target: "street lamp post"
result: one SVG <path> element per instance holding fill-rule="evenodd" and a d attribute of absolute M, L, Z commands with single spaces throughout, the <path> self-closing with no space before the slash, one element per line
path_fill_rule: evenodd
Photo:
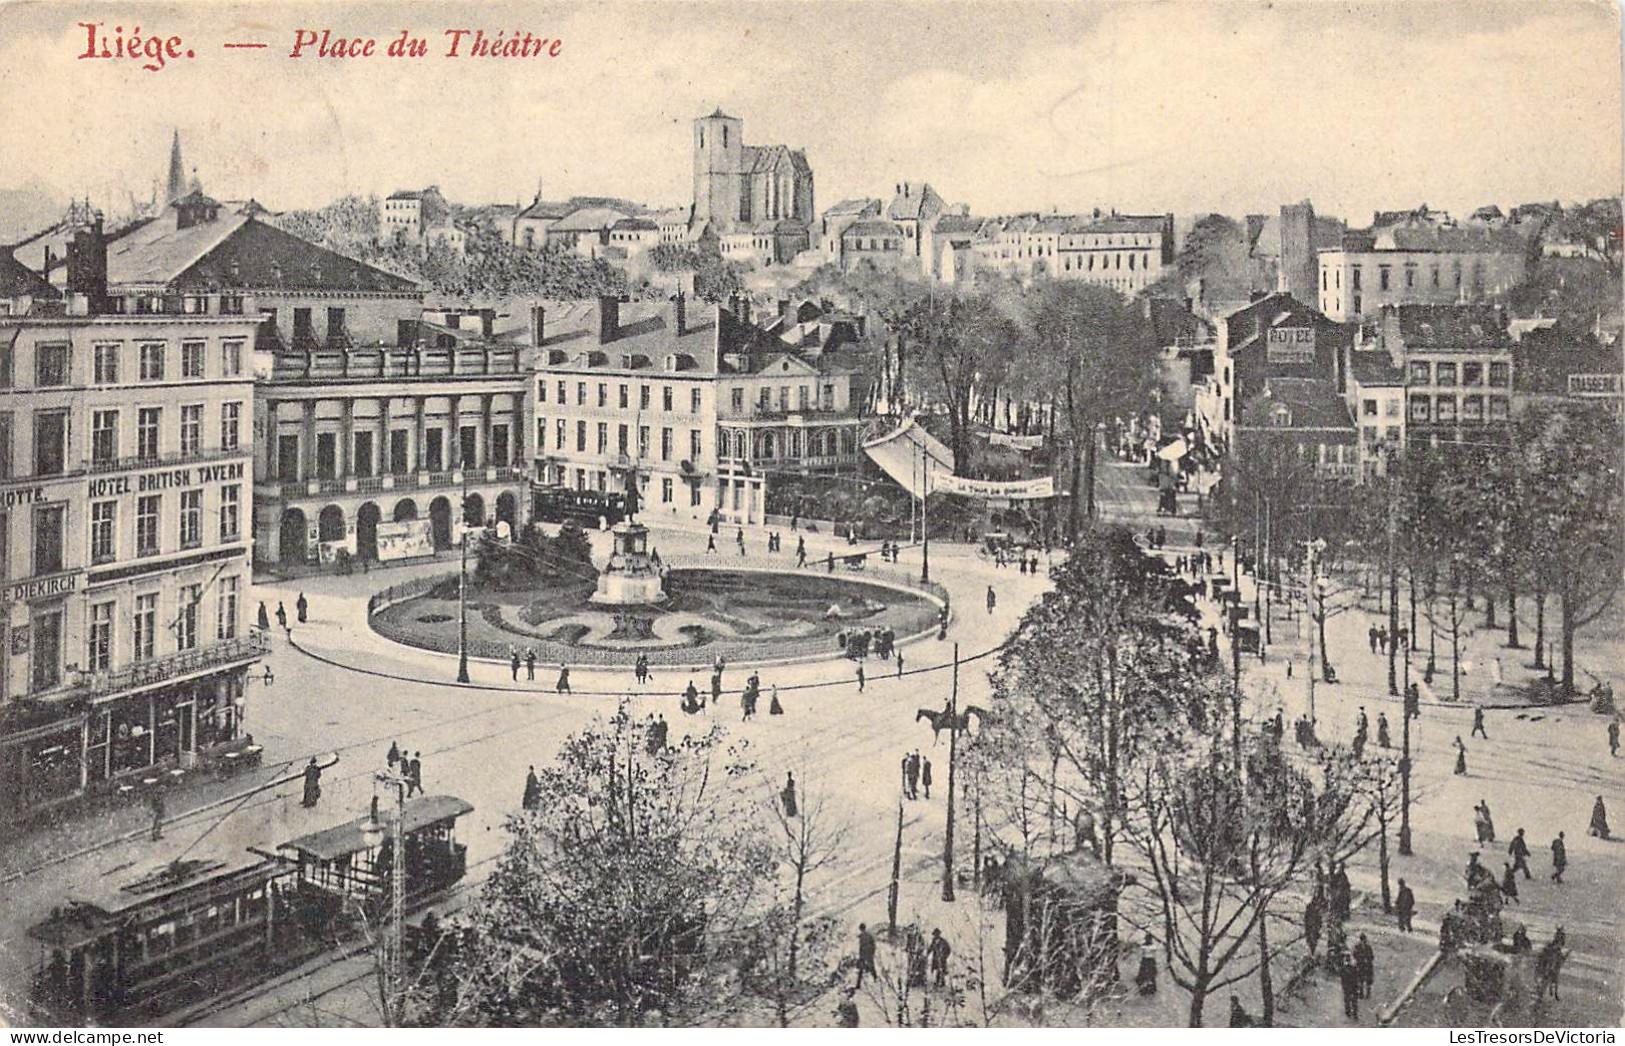
<path fill-rule="evenodd" d="M 955 801 L 958 723 L 958 643 L 954 644 L 952 692 L 949 705 L 950 751 L 942 890 L 942 900 L 950 902 L 955 901 L 954 866 Z"/>
<path fill-rule="evenodd" d="M 922 540 L 922 561 L 920 578 L 922 583 L 930 582 L 929 566 L 929 547 L 928 498 L 930 490 L 930 475 L 932 459 L 927 448 L 922 443 L 922 491 L 920 501 L 920 509 Z"/>
<path fill-rule="evenodd" d="M 397 1027 L 404 1017 L 403 945 L 405 882 L 404 802 L 407 784 L 404 778 L 392 773 L 378 772 L 374 782 L 394 789 L 396 798 L 396 815 L 390 829 L 392 853 L 391 868 L 391 893 L 388 923 L 384 931 L 384 993 L 383 1006 L 386 1026 Z M 372 848 L 382 843 L 383 827 L 380 822 L 378 797 L 375 790 L 372 800 L 369 821 L 363 827 L 363 840 Z"/>
<path fill-rule="evenodd" d="M 459 511 L 462 518 L 460 528 L 459 627 L 457 683 L 470 683 L 467 647 L 467 601 L 466 597 L 467 577 L 467 454 L 460 454 L 461 466 L 462 488 Z"/>
<path fill-rule="evenodd" d="M 1402 753 L 1400 762 L 1401 790 L 1401 812 L 1398 836 L 1398 854 L 1409 857 L 1412 853 L 1412 835 L 1410 821 L 1411 789 L 1411 706 L 1409 673 L 1410 667 L 1410 640 L 1405 643 L 1404 658 L 1404 692 L 1402 700 Z"/>

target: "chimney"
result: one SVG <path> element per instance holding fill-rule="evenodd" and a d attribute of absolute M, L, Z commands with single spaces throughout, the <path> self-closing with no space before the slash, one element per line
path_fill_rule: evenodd
<path fill-rule="evenodd" d="M 545 308 L 540 304 L 533 304 L 529 312 L 529 328 L 531 346 L 539 348 L 545 336 Z"/>
<path fill-rule="evenodd" d="M 86 295 L 93 313 L 105 311 L 107 296 L 107 252 L 101 212 L 96 212 L 89 226 L 76 230 L 68 246 L 67 259 L 66 288 L 70 292 Z"/>
<path fill-rule="evenodd" d="M 598 300 L 599 306 L 599 334 L 598 343 L 602 345 L 610 343 L 617 337 L 619 326 L 619 299 L 609 296 L 600 296 Z"/>
<path fill-rule="evenodd" d="M 740 316 L 741 321 L 747 324 L 751 323 L 751 298 L 747 295 L 741 295 L 740 302 L 741 311 Z"/>
<path fill-rule="evenodd" d="M 678 274 L 678 293 L 688 298 L 697 298 L 695 287 L 695 273 L 691 270 L 687 270 Z"/>
<path fill-rule="evenodd" d="M 681 336 L 687 333 L 686 318 L 686 297 L 680 289 L 672 300 L 673 304 L 674 325 L 676 334 Z"/>
<path fill-rule="evenodd" d="M 788 318 L 790 314 L 791 300 L 786 298 L 783 298 L 778 300 L 778 315 L 782 318 Z"/>
<path fill-rule="evenodd" d="M 481 311 L 481 332 L 484 339 L 488 340 L 493 337 L 494 327 L 495 311 L 490 309 Z"/>

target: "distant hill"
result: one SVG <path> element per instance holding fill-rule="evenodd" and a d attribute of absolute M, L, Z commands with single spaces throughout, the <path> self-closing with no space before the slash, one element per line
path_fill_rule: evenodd
<path fill-rule="evenodd" d="M 67 207 L 66 202 L 56 198 L 43 183 L 35 180 L 16 188 L 0 188 L 0 243 L 13 243 L 53 223 L 61 217 Z"/>

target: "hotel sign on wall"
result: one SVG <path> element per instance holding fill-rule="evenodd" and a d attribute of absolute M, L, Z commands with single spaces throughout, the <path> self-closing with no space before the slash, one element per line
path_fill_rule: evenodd
<path fill-rule="evenodd" d="M 1625 377 L 1617 373 L 1596 373 L 1594 374 L 1569 374 L 1568 379 L 1568 396 L 1590 398 L 1599 397 L 1620 397 L 1625 386 Z"/>
<path fill-rule="evenodd" d="M 1271 364 L 1311 364 L 1315 362 L 1315 331 L 1313 327 L 1274 327 L 1266 331 L 1267 361 Z"/>
<path fill-rule="evenodd" d="M 147 493 L 243 479 L 247 475 L 244 461 L 236 461 L 184 468 L 164 469 L 152 472 L 92 478 L 87 485 L 90 498 L 102 498 L 135 493 Z"/>

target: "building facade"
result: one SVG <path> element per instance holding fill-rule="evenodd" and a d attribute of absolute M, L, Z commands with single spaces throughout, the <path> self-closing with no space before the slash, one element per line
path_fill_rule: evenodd
<path fill-rule="evenodd" d="M 262 652 L 250 629 L 253 378 L 250 358 L 258 321 L 234 293 L 159 297 L 138 314 L 112 312 L 98 225 L 76 239 L 70 259 L 67 302 L 11 300 L 10 316 L 0 322 L 0 574 L 4 581 L 0 642 L 0 817 L 15 817 L 170 770 L 184 772 L 243 745 L 247 668 Z"/>
<path fill-rule="evenodd" d="M 792 218 L 810 227 L 816 219 L 812 171 L 803 152 L 783 145 L 747 146 L 743 140 L 743 121 L 718 111 L 694 121 L 693 171 L 694 175 L 694 225 L 709 225 L 719 236 L 737 225 Z"/>
<path fill-rule="evenodd" d="M 1319 252 L 1319 309 L 1336 322 L 1353 322 L 1375 317 L 1388 305 L 1479 303 L 1499 299 L 1525 278 L 1527 244 L 1513 228 L 1482 225 L 1456 226 L 1409 224 L 1379 230 L 1363 242 Z"/>
<path fill-rule="evenodd" d="M 1452 306 L 1403 305 L 1383 309 L 1378 343 L 1402 361 L 1405 369 L 1406 440 L 1436 443 L 1469 440 L 1505 427 L 1512 417 L 1514 346 L 1504 311 L 1495 307 L 1466 305 Z"/>

